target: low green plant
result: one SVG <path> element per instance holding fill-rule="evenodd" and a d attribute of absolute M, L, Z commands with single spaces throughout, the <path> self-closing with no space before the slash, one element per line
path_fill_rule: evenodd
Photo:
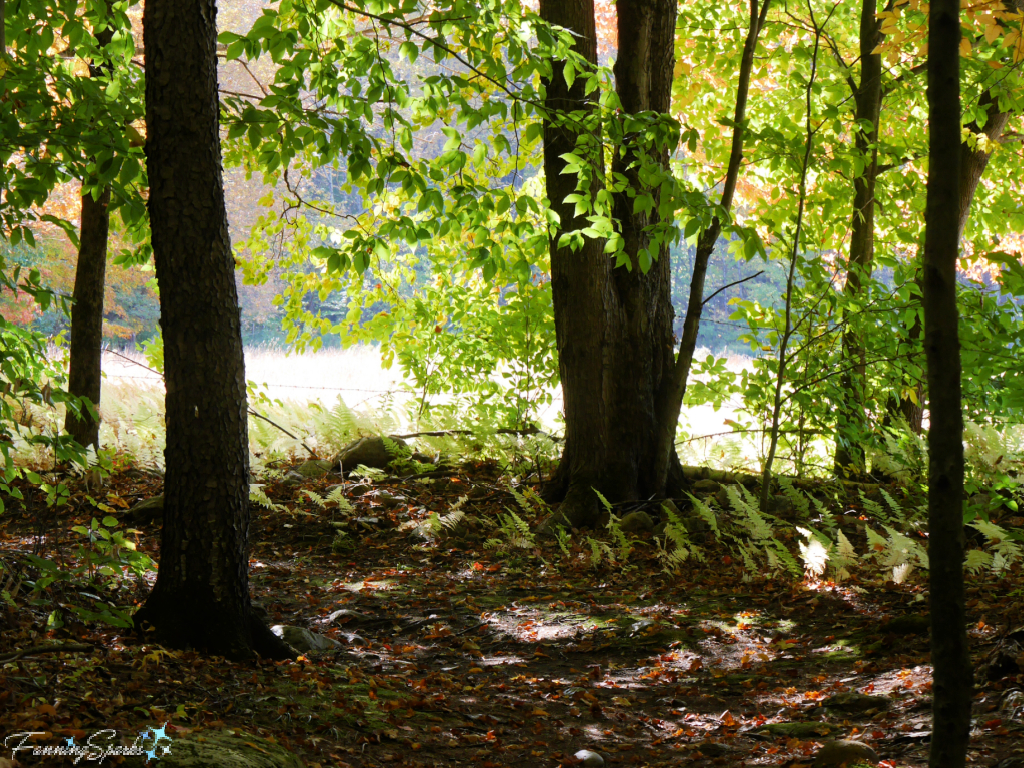
<path fill-rule="evenodd" d="M 483 547 L 500 552 L 508 552 L 515 549 L 531 549 L 536 546 L 535 535 L 531 530 L 528 523 L 524 520 L 513 510 L 498 514 L 498 524 L 496 535 L 485 542 Z"/>
<path fill-rule="evenodd" d="M 338 484 L 327 496 L 323 496 L 312 490 L 304 489 L 303 492 L 322 510 L 328 510 L 328 504 L 336 504 L 336 508 L 346 515 L 351 515 L 355 513 L 355 510 L 350 503 L 344 496 L 344 487 Z"/>
<path fill-rule="evenodd" d="M 101 520 L 93 518 L 89 526 L 77 525 L 71 529 L 80 537 L 74 566 L 69 568 L 42 557 L 26 554 L 26 559 L 39 570 L 40 577 L 30 584 L 38 597 L 53 584 L 62 583 L 74 590 L 76 595 L 92 601 L 91 609 L 75 603 L 68 604 L 67 609 L 85 621 L 100 621 L 119 627 L 132 627 L 130 609 L 85 591 L 85 589 L 117 593 L 125 588 L 127 579 L 137 583 L 155 570 L 155 565 L 148 555 L 138 551 L 137 546 L 128 536 L 139 532 L 132 529 L 121 531 L 117 519 L 109 515 Z M 47 623 L 55 629 L 63 624 L 59 611 L 53 611 Z"/>
<path fill-rule="evenodd" d="M 676 513 L 666 505 L 662 505 L 662 511 L 666 516 L 666 523 L 663 534 L 658 540 L 659 551 L 657 556 L 663 565 L 664 571 L 669 572 L 683 563 L 691 557 L 701 563 L 705 560 L 702 550 L 690 541 L 686 525 Z"/>
<path fill-rule="evenodd" d="M 456 530 L 466 517 L 466 513 L 462 510 L 462 506 L 468 501 L 468 496 L 462 496 L 456 501 L 445 515 L 440 515 L 435 509 L 428 517 L 418 524 L 418 529 L 422 535 L 432 538 L 436 537 L 446 532 L 451 532 Z"/>
<path fill-rule="evenodd" d="M 564 558 L 571 559 L 572 555 L 571 548 L 572 536 L 568 529 L 564 526 L 558 526 L 556 530 L 556 542 Z"/>

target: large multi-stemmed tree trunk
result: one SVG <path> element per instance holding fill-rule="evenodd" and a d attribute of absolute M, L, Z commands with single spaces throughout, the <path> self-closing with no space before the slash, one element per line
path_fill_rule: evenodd
<path fill-rule="evenodd" d="M 545 121 L 545 171 L 548 197 L 562 224 L 551 240 L 552 288 L 557 343 L 566 419 L 566 445 L 550 494 L 563 497 L 558 520 L 574 526 L 590 524 L 599 513 L 595 489 L 613 502 L 663 493 L 652 476 L 657 425 L 656 399 L 672 361 L 672 311 L 667 248 L 662 247 L 646 275 L 640 267 L 638 252 L 651 244 L 647 227 L 655 224 L 656 212 L 634 215 L 632 201 L 623 193 L 613 200 L 613 214 L 619 221 L 631 266 L 615 269 L 602 238 L 586 238 L 581 248 L 559 247 L 559 234 L 587 226 L 564 198 L 577 190 L 577 176 L 564 173 L 563 153 L 587 148 L 594 173 L 591 195 L 594 199 L 604 179 L 602 135 L 579 135 L 580 121 L 556 119 Z M 625 113 L 647 111 L 668 112 L 674 57 L 675 0 L 619 0 L 618 7 L 619 50 L 615 70 L 617 91 Z M 598 59 L 593 0 L 541 0 L 540 11 L 545 20 L 575 32 L 577 51 L 593 65 Z M 562 64 L 556 62 L 547 87 L 546 107 L 552 115 L 593 110 L 581 76 L 568 88 Z M 618 146 L 613 153 L 612 169 L 638 184 L 632 151 Z M 667 151 L 659 159 L 667 165 Z"/>
<path fill-rule="evenodd" d="M 109 225 L 110 187 L 95 190 L 95 180 L 88 180 L 83 187 L 78 256 L 73 294 L 69 348 L 69 370 L 68 391 L 73 395 L 87 399 L 96 409 L 100 404 L 103 306 Z M 86 407 L 77 414 L 69 411 L 65 420 L 65 430 L 82 446 L 93 445 L 99 447 L 98 433 L 99 421 Z M 110 44 L 113 36 L 113 28 L 108 17 L 107 26 L 96 34 L 101 49 Z M 90 77 L 98 77 L 110 68 L 93 61 L 89 66 Z"/>
<path fill-rule="evenodd" d="M 924 344 L 926 353 L 930 419 L 928 437 L 929 459 L 929 573 L 933 686 L 933 723 L 930 757 L 931 768 L 961 768 L 965 763 L 970 728 L 972 676 L 967 641 L 963 573 L 963 426 L 961 406 L 961 370 L 956 299 L 956 266 L 959 248 L 959 214 L 962 206 L 959 71 L 959 0 L 932 0 L 929 12 L 928 91 L 929 116 L 929 162 L 923 266 Z"/>
<path fill-rule="evenodd" d="M 612 209 L 631 265 L 615 269 L 601 239 L 585 238 L 580 249 L 559 246 L 561 233 L 582 229 L 587 223 L 565 199 L 577 190 L 577 176 L 565 173 L 565 152 L 589 150 L 594 174 L 590 194 L 595 198 L 603 175 L 602 136 L 579 134 L 584 120 L 557 118 L 572 112 L 589 115 L 594 108 L 584 91 L 582 76 L 567 87 L 561 62 L 554 62 L 545 105 L 551 116 L 544 124 L 544 160 L 548 199 L 561 224 L 551 241 L 552 291 L 566 423 L 566 441 L 562 459 L 548 491 L 549 498 L 563 500 L 554 522 L 576 526 L 592 524 L 599 513 L 595 489 L 611 501 L 662 496 L 679 488 L 682 480 L 674 438 L 698 329 L 707 261 L 723 223 L 717 219 L 702 239 L 679 357 L 674 347 L 668 247 L 655 244 L 650 233 L 659 223 L 657 202 L 648 214 L 634 211 L 634 198 L 625 190 L 614 193 Z M 619 49 L 614 70 L 616 89 L 624 114 L 669 113 L 674 60 L 675 0 L 620 0 L 617 4 Z M 544 20 L 574 32 L 576 51 L 596 65 L 597 56 L 593 0 L 542 0 L 539 7 Z M 734 138 L 722 207 L 728 212 L 741 160 L 746 97 L 756 42 L 769 3 L 751 0 L 751 32 L 744 52 Z M 635 147 L 614 147 L 611 170 L 628 178 L 632 191 L 643 190 L 636 165 Z M 647 156 L 668 167 L 669 147 L 645 147 Z M 654 260 L 646 274 L 641 267 L 639 254 L 646 249 Z"/>
<path fill-rule="evenodd" d="M 863 0 L 859 27 L 860 81 L 856 83 L 850 80 L 855 106 L 855 148 L 863 163 L 863 171 L 854 178 L 854 197 L 847 279 L 844 290 L 852 299 L 863 292 L 863 284 L 871 278 L 874 257 L 875 209 L 875 191 L 878 172 L 878 154 L 877 145 L 882 92 L 882 59 L 877 49 L 882 40 L 881 21 L 876 17 L 876 0 Z M 838 473 L 852 469 L 855 475 L 864 471 L 864 452 L 861 444 L 868 427 L 865 416 L 865 388 L 866 362 L 863 342 L 852 328 L 843 333 L 843 370 L 841 386 L 845 396 L 840 406 L 836 437 L 835 465 Z"/>
<path fill-rule="evenodd" d="M 249 485 L 245 378 L 238 303 L 222 183 L 216 48 L 216 8 L 214 0 L 147 0 L 143 19 L 146 61 L 147 159 L 150 183 L 149 208 L 164 340 L 166 396 L 165 504 L 158 577 L 154 589 L 135 617 L 136 627 L 171 647 L 192 647 L 238 659 L 259 655 L 282 658 L 293 654 L 253 613 L 248 586 Z"/>

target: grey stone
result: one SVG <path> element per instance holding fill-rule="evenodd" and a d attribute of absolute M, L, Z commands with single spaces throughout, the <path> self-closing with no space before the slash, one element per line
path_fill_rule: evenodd
<path fill-rule="evenodd" d="M 722 487 L 715 495 L 715 500 L 722 510 L 729 510 L 731 507 L 731 502 L 726 488 Z"/>
<path fill-rule="evenodd" d="M 655 524 L 651 516 L 646 512 L 642 510 L 637 510 L 626 515 L 620 520 L 619 524 L 622 530 L 627 533 L 633 533 L 650 532 L 654 530 Z"/>
<path fill-rule="evenodd" d="M 722 487 L 719 482 L 709 479 L 703 479 L 696 482 L 693 487 L 695 491 L 703 493 L 717 493 Z"/>
<path fill-rule="evenodd" d="M 387 491 L 383 490 L 378 490 L 375 495 L 374 498 L 386 508 L 392 508 L 399 505 L 405 500 L 404 497 L 394 495 Z"/>
<path fill-rule="evenodd" d="M 825 743 L 815 756 L 812 764 L 814 768 L 838 768 L 843 765 L 853 765 L 859 763 L 877 763 L 879 758 L 876 752 L 869 746 L 860 742 L 849 740 L 841 739 Z"/>
<path fill-rule="evenodd" d="M 883 696 L 875 696 L 853 692 L 842 692 L 825 699 L 822 703 L 823 707 L 841 712 L 850 713 L 865 712 L 872 709 L 879 710 L 888 709 L 891 704 L 891 700 Z"/>
<path fill-rule="evenodd" d="M 331 613 L 328 617 L 326 623 L 331 624 L 342 624 L 352 622 L 359 622 L 364 621 L 368 618 L 366 615 L 354 610 L 348 609 L 340 609 Z"/>
<path fill-rule="evenodd" d="M 332 462 L 325 460 L 315 460 L 311 459 L 306 461 L 295 470 L 304 478 L 316 479 L 324 477 L 330 470 L 333 465 Z"/>
<path fill-rule="evenodd" d="M 682 521 L 687 530 L 688 533 L 700 533 L 710 531 L 710 526 L 702 517 L 694 515 L 684 518 Z"/>
<path fill-rule="evenodd" d="M 331 638 L 313 632 L 305 628 L 286 625 L 276 625 L 271 627 L 271 631 L 301 653 L 309 651 L 323 651 L 330 650 L 340 647 L 341 643 Z"/>
<path fill-rule="evenodd" d="M 286 473 L 282 483 L 288 487 L 292 487 L 300 485 L 306 482 L 307 478 L 301 474 L 293 470 L 291 470 Z"/>
<path fill-rule="evenodd" d="M 144 522 L 158 517 L 162 517 L 164 508 L 164 495 L 160 494 L 140 501 L 130 509 L 126 515 L 126 519 L 132 522 Z"/>
<path fill-rule="evenodd" d="M 677 516 L 681 516 L 681 512 L 672 499 L 666 499 L 659 502 L 663 512 L 670 512 Z"/>
<path fill-rule="evenodd" d="M 580 761 L 578 765 L 588 768 L 601 768 L 605 763 L 604 758 L 598 753 L 591 750 L 581 749 L 574 754 L 575 758 Z"/>
<path fill-rule="evenodd" d="M 154 749 L 157 759 L 147 762 L 146 754 L 129 756 L 122 764 L 128 768 L 158 765 L 162 768 L 208 768 L 213 765 L 219 768 L 301 768 L 304 764 L 300 758 L 278 744 L 248 733 L 225 730 L 192 731 L 185 736 L 170 735 L 159 740 L 159 745 L 145 739 L 140 742 L 141 749 Z"/>
<path fill-rule="evenodd" d="M 404 440 L 395 437 L 387 438 L 388 444 L 385 443 L 385 438 L 378 436 L 362 437 L 344 447 L 332 460 L 332 465 L 340 465 L 341 469 L 347 472 L 359 465 L 363 465 L 372 468 L 384 469 L 393 461 L 402 457 L 396 452 L 396 448 L 403 448 L 407 445 Z"/>

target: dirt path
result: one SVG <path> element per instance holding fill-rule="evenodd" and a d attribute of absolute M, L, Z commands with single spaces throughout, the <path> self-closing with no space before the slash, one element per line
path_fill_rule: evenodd
<path fill-rule="evenodd" d="M 50 655 L 0 666 L 0 732 L 43 730 L 57 738 L 103 727 L 133 731 L 170 720 L 171 737 L 217 728 L 237 729 L 272 738 L 315 766 L 574 765 L 578 750 L 596 751 L 607 765 L 793 765 L 811 762 L 823 742 L 848 737 L 870 745 L 887 766 L 926 766 L 930 725 L 930 689 L 924 596 L 919 586 L 793 584 L 788 581 L 747 581 L 731 559 L 709 546 L 705 564 L 688 562 L 679 574 L 663 573 L 651 540 L 640 540 L 625 565 L 589 568 L 590 550 L 577 541 L 568 556 L 553 544 L 495 555 L 486 525 L 433 541 L 418 536 L 413 525 L 433 511 L 443 516 L 462 495 L 478 520 L 517 508 L 489 467 L 441 481 L 367 488 L 355 501 L 355 519 L 316 506 L 297 487 L 268 486 L 270 497 L 287 508 L 255 513 L 251 566 L 253 594 L 276 624 L 302 626 L 340 641 L 338 650 L 304 656 L 298 663 L 234 665 L 188 652 L 165 654 L 115 630 L 69 623 L 43 639 L 46 611 L 29 605 L 7 613 L 0 651 L 58 640 L 95 643 L 96 652 L 68 658 Z M 1024 686 L 1018 670 L 992 681 L 979 674 L 970 758 L 976 765 L 1024 766 Z M 975 581 L 971 585 L 972 642 L 979 664 L 988 658 L 1007 628 L 1022 624 L 1020 583 Z M 4 520 L 1 559 L 10 560 L 29 546 L 23 519 L 15 515 Z M 111 493 L 124 500 L 159 491 L 158 487 L 118 479 Z M 143 543 L 152 547 L 159 529 L 144 528 Z M 326 496 L 326 481 L 306 486 Z M 331 549 L 342 520 L 345 533 Z"/>

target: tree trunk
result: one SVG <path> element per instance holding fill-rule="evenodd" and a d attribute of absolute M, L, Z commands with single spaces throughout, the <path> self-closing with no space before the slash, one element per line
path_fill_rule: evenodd
<path fill-rule="evenodd" d="M 844 290 L 849 297 L 859 297 L 864 283 L 870 280 L 873 265 L 875 192 L 878 168 L 877 157 L 877 142 L 882 94 L 882 54 L 874 52 L 882 40 L 880 21 L 876 17 L 876 0 L 863 0 L 860 21 L 860 53 L 861 69 L 859 86 L 853 88 L 855 104 L 855 148 L 864 163 L 864 171 L 854 178 L 854 198 L 847 280 Z M 862 474 L 865 468 L 865 457 L 861 444 L 868 430 L 865 414 L 865 386 L 866 366 L 864 345 L 856 330 L 848 329 L 843 335 L 843 370 L 841 387 L 846 396 L 840 405 L 836 437 L 835 467 L 839 475 L 852 468 L 854 474 Z"/>
<path fill-rule="evenodd" d="M 624 190 L 613 196 L 613 214 L 620 226 L 631 268 L 614 268 L 601 239 L 586 239 L 578 252 L 558 247 L 559 234 L 587 226 L 564 197 L 576 191 L 576 176 L 562 173 L 565 163 L 560 156 L 576 147 L 579 133 L 556 116 L 569 110 L 591 111 L 579 80 L 568 90 L 562 76 L 563 66 L 556 62 L 547 86 L 544 157 L 548 198 L 562 225 L 551 241 L 552 290 L 566 422 L 566 440 L 563 458 L 546 494 L 550 500 L 564 499 L 554 522 L 576 526 L 593 524 L 599 512 L 593 488 L 612 501 L 663 496 L 682 487 L 682 474 L 673 442 L 699 325 L 707 261 L 723 224 L 717 218 L 701 240 L 691 285 L 691 298 L 678 360 L 674 354 L 668 247 L 658 246 L 647 274 L 642 271 L 639 254 L 653 246 L 649 228 L 658 225 L 657 203 L 651 214 L 634 213 L 633 200 Z M 654 111 L 669 114 L 674 55 L 676 4 L 673 0 L 620 0 L 617 4 L 619 50 L 615 67 L 616 89 L 625 114 Z M 770 2 L 751 0 L 751 31 L 743 57 L 732 152 L 721 206 L 728 212 L 741 162 L 746 96 L 758 34 Z M 561 2 L 542 0 L 540 7 L 542 18 L 576 33 L 576 49 L 592 63 L 597 63 L 592 0 Z M 613 171 L 629 178 L 633 191 L 641 188 L 631 148 L 619 147 L 613 157 Z M 668 149 L 648 147 L 644 150 L 668 167 Z M 603 160 L 596 155 L 592 197 L 596 195 Z M 589 137 L 591 147 L 600 144 L 597 136 Z"/>
<path fill-rule="evenodd" d="M 926 229 L 923 265 L 924 343 L 927 361 L 930 420 L 929 437 L 929 585 L 931 604 L 931 655 L 933 667 L 933 724 L 929 763 L 932 768 L 961 768 L 965 763 L 970 727 L 972 680 L 967 641 L 963 575 L 963 460 L 960 364 L 956 294 L 956 262 L 958 258 L 961 163 L 959 75 L 959 0 L 932 0 L 929 12 L 928 93 L 929 110 L 929 165 L 926 211 Z"/>
<path fill-rule="evenodd" d="M 108 206 L 110 201 L 110 190 L 107 186 L 96 200 L 89 190 L 83 194 L 78 258 L 73 296 L 69 350 L 69 393 L 87 399 L 97 409 L 100 403 L 103 305 L 109 222 Z M 77 416 L 69 410 L 65 422 L 65 430 L 82 446 L 94 445 L 99 448 L 98 430 L 100 425 L 98 419 L 85 404 Z"/>
<path fill-rule="evenodd" d="M 87 399 L 98 410 L 101 391 L 102 323 L 109 220 L 110 187 L 104 187 L 94 199 L 92 189 L 95 185 L 94 180 L 87 180 L 81 201 L 82 206 L 78 256 L 73 296 L 69 349 L 69 394 Z M 69 410 L 65 422 L 65 430 L 82 446 L 93 445 L 99 449 L 99 418 L 85 406 L 77 416 Z M 113 27 L 109 24 L 95 36 L 101 48 L 109 45 L 113 36 Z M 99 76 L 110 67 L 92 62 L 89 67 L 91 77 Z"/>
<path fill-rule="evenodd" d="M 587 237 L 578 251 L 557 244 L 562 233 L 586 227 L 586 219 L 574 215 L 575 205 L 564 198 L 576 191 L 576 175 L 563 173 L 566 164 L 561 156 L 576 149 L 578 122 L 558 121 L 557 115 L 577 111 L 584 114 L 592 112 L 594 106 L 584 90 L 585 77 L 577 77 L 570 89 L 564 78 L 564 62 L 552 62 L 552 77 L 546 83 L 545 107 L 550 115 L 544 122 L 544 163 L 547 197 L 560 222 L 550 241 L 553 309 L 566 424 L 565 447 L 555 475 L 545 493 L 550 500 L 562 500 L 559 519 L 574 527 L 589 524 L 598 514 L 593 488 L 599 485 L 611 447 L 606 393 L 609 387 L 611 332 L 609 319 L 613 297 L 611 291 L 611 261 L 603 254 L 604 241 Z M 597 64 L 597 44 L 593 0 L 540 0 L 540 14 L 545 20 L 575 33 L 575 50 L 593 65 Z M 596 193 L 602 162 L 599 136 L 592 136 L 590 149 L 596 153 L 592 195 Z"/>
<path fill-rule="evenodd" d="M 669 247 L 653 244 L 649 229 L 661 223 L 658 211 L 660 192 L 653 189 L 654 207 L 650 213 L 634 212 L 634 197 L 623 190 L 614 194 L 613 217 L 619 222 L 630 267 L 613 269 L 614 312 L 613 317 L 614 368 L 611 372 L 611 444 L 615 448 L 606 470 L 625 481 L 616 491 L 619 499 L 645 498 L 665 493 L 667 475 L 658 476 L 667 461 L 675 458 L 674 437 L 678 414 L 671 424 L 659 424 L 658 396 L 669 384 L 674 362 L 673 318 Z M 670 111 L 673 72 L 676 0 L 621 0 L 617 3 L 619 48 L 614 70 L 617 93 L 625 115 L 653 112 L 667 115 Z M 627 147 L 615 150 L 611 170 L 628 178 L 631 193 L 643 189 L 633 152 Z M 648 157 L 669 168 L 668 147 L 645 147 Z M 673 439 L 662 451 L 657 438 L 661 425 L 671 430 Z M 653 261 L 645 275 L 638 255 L 654 247 Z"/>
<path fill-rule="evenodd" d="M 222 183 L 216 48 L 215 0 L 148 0 L 143 19 L 146 55 L 147 155 L 150 183 L 149 207 L 164 340 L 166 396 L 165 505 L 158 578 L 154 589 L 134 619 L 137 630 L 154 629 L 154 639 L 173 647 L 192 647 L 238 659 L 259 655 L 283 659 L 294 653 L 253 614 L 248 588 L 248 458 L 245 377 L 238 304 Z"/>

